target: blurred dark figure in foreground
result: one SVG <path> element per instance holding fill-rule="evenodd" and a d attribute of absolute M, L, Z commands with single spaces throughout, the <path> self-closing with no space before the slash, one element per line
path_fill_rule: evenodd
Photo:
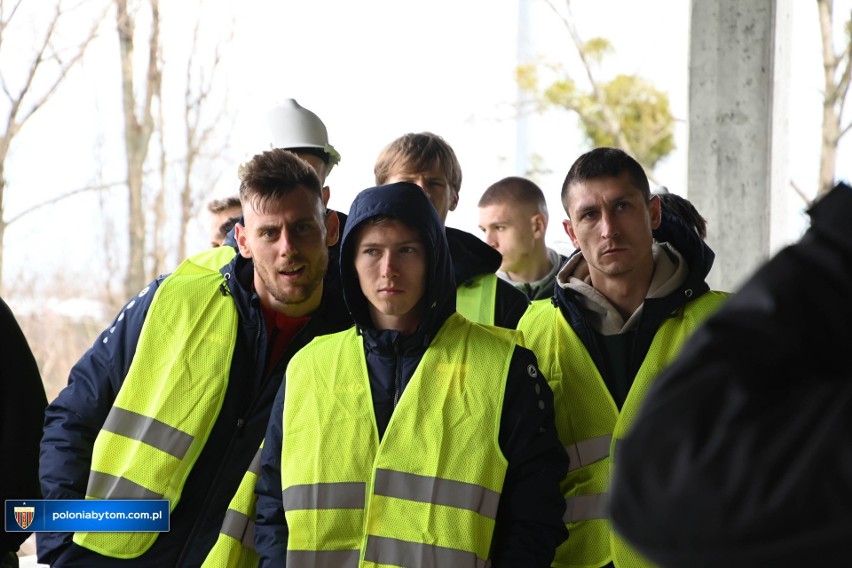
<path fill-rule="evenodd" d="M 0 367 L 0 502 L 10 499 L 38 499 L 41 495 L 38 478 L 38 459 L 44 413 L 47 401 L 37 364 L 26 339 L 12 312 L 6 303 L 0 298 L 0 359 L 3 363 Z M 16 551 L 31 533 L 1 531 L 0 536 L 0 568 L 18 567 Z M 6 522 L 15 522 L 8 518 Z"/>
<path fill-rule="evenodd" d="M 785 249 L 763 266 L 684 346 L 678 358 L 656 381 L 631 431 L 619 449 L 612 491 L 611 513 L 615 529 L 652 560 L 664 566 L 702 567 L 817 566 L 848 556 L 848 543 L 852 530 L 852 442 L 852 369 L 846 356 L 852 343 L 852 187 L 841 183 L 811 208 L 812 226 L 798 243 Z"/>

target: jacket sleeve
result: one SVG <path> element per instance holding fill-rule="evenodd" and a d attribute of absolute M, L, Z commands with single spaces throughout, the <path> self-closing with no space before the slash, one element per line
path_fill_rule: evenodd
<path fill-rule="evenodd" d="M 38 499 L 40 495 L 38 480 L 38 448 L 41 437 L 43 416 L 47 401 L 38 366 L 27 341 L 12 312 L 4 301 L 0 298 L 0 359 L 4 362 L 0 370 L 0 457 L 0 502 L 9 499 Z M 6 551 L 16 551 L 30 533 L 5 531 L 0 534 L 0 560 Z"/>
<path fill-rule="evenodd" d="M 288 529 L 283 512 L 280 463 L 282 452 L 282 432 L 284 389 L 283 381 L 273 405 L 261 459 L 261 474 L 255 489 L 257 495 L 255 537 L 255 547 L 260 559 L 260 567 L 275 566 L 286 566 L 286 554 L 288 538 Z"/>
<path fill-rule="evenodd" d="M 110 326 L 100 334 L 93 345 L 72 368 L 67 385 L 47 407 L 39 460 L 41 489 L 45 499 L 85 499 L 94 441 L 104 422 L 129 368 L 146 314 L 160 281 L 155 281 L 127 303 Z M 36 533 L 39 562 L 51 563 L 67 546 L 76 546 L 71 543 L 72 533 Z"/>
<path fill-rule="evenodd" d="M 565 502 L 560 490 L 560 483 L 567 473 L 568 457 L 557 437 L 554 420 L 553 396 L 545 378 L 538 369 L 536 358 L 530 350 L 516 346 L 511 362 L 502 412 L 499 439 L 500 446 L 509 464 L 499 505 L 492 545 L 492 559 L 494 568 L 521 567 L 526 568 L 549 567 L 554 557 L 556 549 L 568 536 L 563 520 Z"/>
<path fill-rule="evenodd" d="M 509 283 L 502 279 L 498 278 L 497 281 L 495 299 L 495 316 L 494 325 L 509 329 L 516 329 L 518 322 L 523 315 L 530 304 L 529 298 L 522 292 Z"/>
<path fill-rule="evenodd" d="M 813 226 L 799 243 L 782 251 L 759 270 L 686 344 L 678 359 L 657 380 L 616 458 L 612 497 L 612 516 L 615 528 L 647 556 L 663 566 L 711 567 L 827 565 L 848 555 L 848 536 L 852 531 L 848 505 L 852 500 L 852 443 L 852 376 L 846 355 L 852 343 L 852 223 L 852 190 L 846 188 L 845 194 L 828 196 L 812 210 Z"/>

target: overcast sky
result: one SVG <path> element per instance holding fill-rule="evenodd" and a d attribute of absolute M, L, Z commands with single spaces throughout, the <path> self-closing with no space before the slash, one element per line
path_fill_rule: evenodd
<path fill-rule="evenodd" d="M 306 2 L 243 0 L 239 3 L 214 2 L 204 31 L 213 37 L 227 30 L 223 11 L 236 10 L 237 30 L 227 61 L 228 96 L 241 115 L 230 135 L 235 158 L 210 196 L 236 191 L 236 162 L 269 147 L 263 115 L 281 99 L 292 97 L 321 116 L 343 160 L 329 178 L 333 207 L 345 211 L 358 191 L 373 184 L 372 166 L 379 149 L 404 132 L 429 130 L 443 136 L 455 149 L 465 171 L 459 208 L 448 216 L 448 224 L 478 234 L 476 201 L 487 186 L 504 176 L 520 174 L 513 105 L 517 90 L 513 75 L 517 64 L 518 3 L 483 0 L 373 1 L 317 0 Z M 102 179 L 120 179 L 124 168 L 117 151 L 121 146 L 118 71 L 114 37 L 104 37 L 59 96 L 21 133 L 8 168 L 7 220 L 38 201 L 92 183 L 93 160 L 104 164 Z M 639 74 L 670 95 L 672 111 L 679 120 L 676 133 L 677 150 L 656 169 L 661 182 L 677 193 L 688 195 L 685 186 L 689 3 L 685 0 L 573 0 L 574 13 L 582 37 L 605 36 L 616 48 L 600 71 L 605 80 L 618 73 Z M 104 209 L 93 194 L 68 200 L 14 223 L 6 233 L 6 285 L 36 273 L 84 274 L 101 265 L 104 254 L 120 254 L 125 235 L 122 191 L 116 190 Z M 798 185 L 809 189 L 816 184 L 819 141 L 821 62 L 815 2 L 795 1 L 790 121 L 790 176 Z M 561 181 L 574 159 L 586 149 L 572 115 L 556 110 L 528 121 L 527 149 L 540 155 L 552 173 L 536 178 L 548 198 L 551 220 L 548 237 L 552 243 L 567 246 L 560 224 L 564 216 L 558 197 Z M 533 57 L 562 62 L 579 71 L 576 55 L 562 25 L 542 0 L 530 0 Z M 167 62 L 188 45 L 193 13 L 178 13 L 194 2 L 162 2 Z M 838 177 L 852 178 L 852 135 L 841 148 Z M 199 250 L 207 240 L 205 218 L 192 229 Z M 791 214 L 791 239 L 804 228 L 804 217 L 795 209 Z M 852 0 L 835 1 L 838 14 L 849 13 Z"/>

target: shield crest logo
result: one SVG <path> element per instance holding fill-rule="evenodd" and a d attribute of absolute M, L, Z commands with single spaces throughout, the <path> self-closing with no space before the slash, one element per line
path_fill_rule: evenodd
<path fill-rule="evenodd" d="M 14 516 L 17 523 L 22 529 L 27 529 L 33 521 L 35 512 L 35 507 L 14 507 Z"/>

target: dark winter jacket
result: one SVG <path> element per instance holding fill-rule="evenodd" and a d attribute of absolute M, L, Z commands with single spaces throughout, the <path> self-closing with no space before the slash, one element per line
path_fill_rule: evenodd
<path fill-rule="evenodd" d="M 499 252 L 489 246 L 476 236 L 454 228 L 446 227 L 445 232 L 451 256 L 453 275 L 457 286 L 460 286 L 477 276 L 495 273 L 499 268 L 502 262 L 502 257 Z M 494 325 L 514 330 L 529 305 L 529 300 L 524 293 L 518 290 L 508 282 L 498 278 L 496 291 L 494 321 Z"/>
<path fill-rule="evenodd" d="M 343 330 L 351 324 L 341 298 L 332 292 L 337 286 L 324 286 L 322 305 L 287 347 L 283 356 L 269 373 L 265 372 L 268 344 L 264 321 L 258 297 L 253 291 L 253 262 L 238 255 L 222 269 L 239 315 L 239 324 L 225 400 L 209 438 L 186 482 L 180 500 L 171 515 L 169 532 L 160 534 L 151 548 L 137 559 L 122 561 L 125 566 L 199 566 L 216 540 L 227 507 L 263 439 L 272 403 L 281 383 L 286 362 L 314 336 Z M 160 277 L 127 304 L 116 319 L 71 371 L 68 385 L 47 409 L 44 436 L 41 447 L 41 482 L 45 499 L 82 499 L 85 494 L 94 441 L 127 374 L 145 318 L 156 290 L 165 277 Z M 111 566 L 120 561 L 98 555 L 71 542 L 72 533 L 39 533 L 37 537 L 39 561 L 58 566 Z M 337 278 L 333 271 L 325 280 Z"/>
<path fill-rule="evenodd" d="M 347 305 L 363 338 L 373 401 L 379 432 L 383 435 L 397 400 L 406 387 L 430 342 L 446 319 L 455 309 L 454 277 L 445 235 L 437 215 L 418 186 L 399 182 L 392 191 L 366 190 L 356 197 L 349 214 L 341 250 L 341 280 Z M 567 472 L 567 459 L 555 432 L 551 391 L 538 369 L 535 357 L 528 349 L 516 347 L 510 366 L 498 440 L 500 447 L 508 461 L 508 469 L 500 502 L 493 541 L 493 567 L 509 567 L 549 567 L 556 546 L 568 536 L 561 521 L 565 505 L 557 485 Z M 388 214 L 417 229 L 424 238 L 428 259 L 425 313 L 422 322 L 413 334 L 405 335 L 393 330 L 377 330 L 373 325 L 353 266 L 354 233 L 365 220 L 380 214 Z M 283 402 L 279 395 L 270 423 L 263 454 L 262 476 L 258 486 L 256 544 L 262 567 L 285 556 L 287 533 L 281 502 L 280 468 Z"/>
<path fill-rule="evenodd" d="M 40 499 L 38 479 L 38 449 L 42 431 L 42 423 L 47 400 L 37 364 L 26 339 L 12 312 L 6 303 L 0 298 L 0 359 L 3 363 L 0 373 L 0 451 L 0 502 L 10 499 Z M 6 552 L 15 552 L 30 533 L 2 531 L 0 535 L 0 563 Z M 15 522 L 8 518 L 5 522 Z"/>
<path fill-rule="evenodd" d="M 612 493 L 612 516 L 615 528 L 644 553 L 663 566 L 703 567 L 806 566 L 845 565 L 848 561 L 852 519 L 848 509 L 852 499 L 852 369 L 846 356 L 852 343 L 852 187 L 841 184 L 810 209 L 812 225 L 803 238 L 771 259 L 688 340 L 677 359 L 657 380 L 618 454 Z"/>
<path fill-rule="evenodd" d="M 627 377 L 635 377 L 646 356 L 655 335 L 662 324 L 670 315 L 691 300 L 708 291 L 709 287 L 705 280 L 713 264 L 714 253 L 698 235 L 678 217 L 663 210 L 660 226 L 653 234 L 657 242 L 671 244 L 683 257 L 689 269 L 688 275 L 677 291 L 660 298 L 646 298 L 639 324 L 631 333 L 631 345 L 627 352 L 624 373 Z M 603 338 L 589 325 L 578 297 L 578 292 L 556 285 L 554 299 L 566 320 L 577 334 L 592 358 L 620 408 L 629 385 L 617 385 L 603 343 Z M 581 252 L 577 250 L 571 255 L 572 259 Z"/>

